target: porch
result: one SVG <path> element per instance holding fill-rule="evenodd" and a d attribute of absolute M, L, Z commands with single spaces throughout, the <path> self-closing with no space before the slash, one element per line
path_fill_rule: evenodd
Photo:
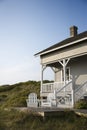
<path fill-rule="evenodd" d="M 49 108 L 47 109 L 52 108 L 72 108 L 74 107 L 74 103 L 75 103 L 79 100 L 85 98 L 87 98 L 87 81 L 79 87 L 75 89 L 73 89 L 73 85 L 72 80 L 70 81 L 65 85 L 63 87 L 61 84 L 61 87 L 57 87 L 57 83 L 56 82 L 56 86 L 55 88 L 55 83 L 44 84 L 43 87 L 45 86 L 45 90 L 47 91 L 42 91 L 41 95 L 42 94 L 43 94 L 42 96 L 47 98 L 40 99 L 37 99 L 37 94 L 33 93 L 31 93 L 28 95 L 28 99 L 26 100 L 27 104 L 27 107 L 42 108 Z M 46 94 L 48 95 L 45 95 Z"/>
<path fill-rule="evenodd" d="M 74 100 L 73 97 L 74 99 L 73 93 L 73 89 L 72 80 L 71 80 L 67 82 L 65 86 L 64 83 L 65 82 L 61 82 L 47 83 L 42 85 L 42 91 L 40 93 L 41 97 L 45 97 L 42 99 L 41 100 L 41 106 L 44 107 L 48 107 L 46 106 L 51 107 L 55 107 L 62 108 L 60 107 L 65 108 L 72 108 L 74 104 Z"/>
<path fill-rule="evenodd" d="M 74 26 L 70 28 L 70 33 L 71 35 L 73 31 L 73 36 L 60 42 L 56 44 L 51 46 L 44 50 L 36 54 L 40 56 L 41 64 L 41 90 L 40 88 L 41 105 L 46 107 L 47 105 L 52 107 L 53 106 L 59 107 L 59 105 L 62 105 L 62 107 L 68 107 L 66 106 L 73 107 L 74 107 L 74 103 L 79 100 L 79 99 L 84 97 L 85 93 L 87 96 L 86 88 L 87 90 L 87 32 L 83 32 L 83 33 L 77 35 L 77 27 L 75 26 Z M 50 83 L 44 84 L 44 72 L 47 67 L 50 67 L 54 73 L 54 80 L 53 78 L 54 83 Z M 51 76 L 50 72 L 49 74 L 49 78 Z M 46 100 L 46 103 L 44 103 L 45 101 L 43 100 Z M 75 33 L 76 35 L 74 35 Z"/>
<path fill-rule="evenodd" d="M 29 95 L 29 99 L 27 101 L 27 105 L 28 107 L 49 108 L 47 109 L 52 108 L 74 108 L 74 104 L 79 100 L 82 99 L 87 98 L 87 53 L 86 55 L 82 55 L 75 57 L 65 59 L 57 60 L 59 61 L 54 61 L 51 63 L 42 64 L 41 67 L 41 82 L 40 95 L 40 99 L 37 99 L 37 96 L 31 97 Z M 55 77 L 53 81 L 55 82 L 44 83 L 44 72 L 47 67 L 49 67 L 53 70 Z"/>
<path fill-rule="evenodd" d="M 51 107 L 73 108 L 75 103 L 75 102 L 84 97 L 85 93 L 87 96 L 87 82 L 85 64 L 87 56 L 87 55 L 80 55 L 80 56 L 69 58 L 63 59 L 56 61 L 54 61 L 51 63 L 42 64 L 41 75 L 41 89 L 40 93 L 41 101 L 41 106 L 45 107 L 49 106 Z M 54 74 L 55 75 L 54 82 L 44 84 L 43 80 L 44 78 L 44 72 L 47 67 L 50 67 L 54 73 Z M 78 64 L 75 62 L 78 61 Z"/>

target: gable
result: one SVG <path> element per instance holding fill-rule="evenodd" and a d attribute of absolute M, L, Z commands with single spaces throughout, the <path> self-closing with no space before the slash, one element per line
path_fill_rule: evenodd
<path fill-rule="evenodd" d="M 51 47 L 44 49 L 46 50 L 43 50 L 35 54 L 35 56 L 39 55 L 43 55 L 48 53 L 59 49 L 62 48 L 66 47 L 79 42 L 82 41 L 87 40 L 87 31 L 84 32 L 79 34 L 74 37 L 71 37 L 64 40 L 58 43 L 53 45 L 54 46 L 49 46 Z"/>
<path fill-rule="evenodd" d="M 87 52 L 87 40 L 82 41 L 84 42 L 80 42 L 76 44 L 74 44 L 70 46 L 63 48 L 62 48 L 58 50 L 47 53 L 40 56 L 41 60 L 41 64 L 43 64 L 52 63 L 52 62 L 67 58 L 77 57 L 77 56 L 86 54 Z"/>

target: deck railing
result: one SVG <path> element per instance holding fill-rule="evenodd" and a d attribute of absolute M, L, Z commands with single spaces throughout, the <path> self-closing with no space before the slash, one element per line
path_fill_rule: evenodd
<path fill-rule="evenodd" d="M 62 93 L 60 92 L 64 92 L 67 93 L 68 91 L 68 93 L 71 92 L 72 92 L 72 81 L 69 81 L 66 85 L 58 89 L 57 90 L 57 94 Z"/>
<path fill-rule="evenodd" d="M 70 107 L 73 107 L 74 102 L 73 101 L 73 91 L 72 80 L 70 81 L 64 86 L 59 90 L 56 91 L 56 96 L 58 104 L 58 106 L 65 105 L 70 105 Z"/>
<path fill-rule="evenodd" d="M 58 90 L 60 89 L 64 86 L 64 82 L 54 82 L 52 83 L 47 83 L 42 85 L 42 93 L 51 93 L 55 91 L 53 90 L 57 90 L 56 89 Z"/>
<path fill-rule="evenodd" d="M 64 87 L 64 86 L 64 82 L 53 82 L 51 83 L 46 83 L 42 85 L 42 93 L 50 93 L 54 92 L 54 90 L 58 91 Z M 73 82 L 71 80 L 65 83 L 68 85 L 70 85 L 70 82 Z M 69 86 L 70 87 L 65 87 L 67 89 L 68 88 L 68 90 L 72 88 Z"/>

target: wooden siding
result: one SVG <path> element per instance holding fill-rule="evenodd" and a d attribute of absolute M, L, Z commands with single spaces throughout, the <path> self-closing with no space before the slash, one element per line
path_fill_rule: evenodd
<path fill-rule="evenodd" d="M 41 64 L 47 64 L 52 62 L 57 61 L 61 59 L 72 57 L 82 54 L 87 53 L 87 42 L 82 42 L 84 43 L 78 43 L 72 46 L 66 47 L 68 48 L 64 48 L 60 50 L 58 50 L 50 53 L 44 54 L 46 55 L 41 55 Z"/>

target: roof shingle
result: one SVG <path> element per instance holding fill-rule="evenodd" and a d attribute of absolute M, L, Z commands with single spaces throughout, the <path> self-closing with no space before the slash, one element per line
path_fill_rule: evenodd
<path fill-rule="evenodd" d="M 40 54 L 53 49 L 57 48 L 69 43 L 73 42 L 77 40 L 79 40 L 83 38 L 87 37 L 87 31 L 84 32 L 79 34 L 74 37 L 71 37 L 64 40 L 49 47 L 35 54 L 35 56 L 37 55 L 41 55 Z"/>

